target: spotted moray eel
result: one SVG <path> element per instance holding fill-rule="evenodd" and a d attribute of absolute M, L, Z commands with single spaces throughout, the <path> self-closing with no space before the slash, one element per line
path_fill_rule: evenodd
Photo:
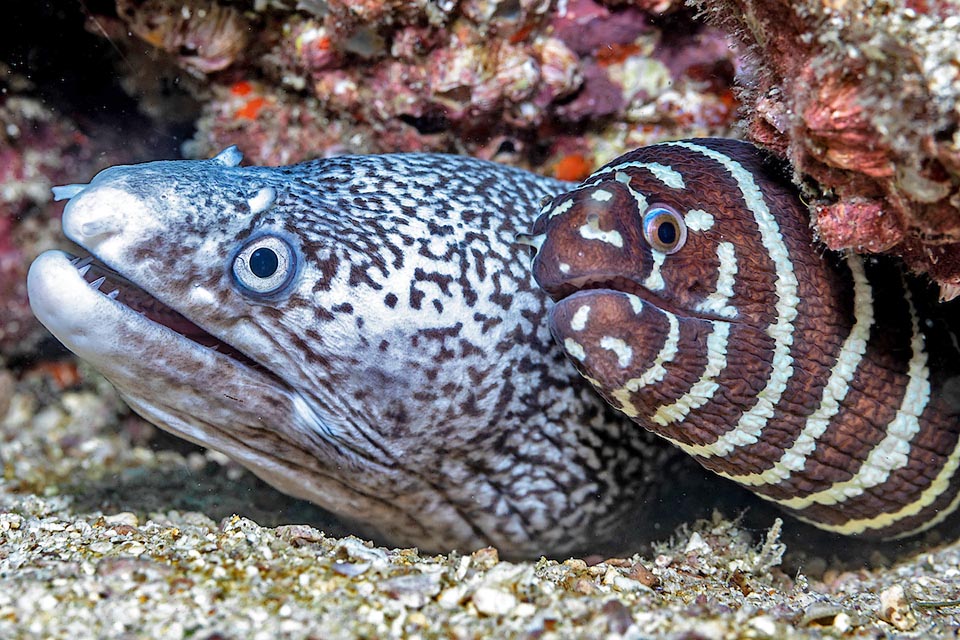
<path fill-rule="evenodd" d="M 536 280 L 557 303 L 550 314 L 551 330 L 580 371 L 609 402 L 640 425 L 666 438 L 707 468 L 746 487 L 818 527 L 838 533 L 896 538 L 920 532 L 944 520 L 960 504 L 960 346 L 954 330 L 960 317 L 957 305 L 938 305 L 928 287 L 902 275 L 896 264 L 831 253 L 815 245 L 805 206 L 778 166 L 752 145 L 730 140 L 705 139 L 665 143 L 632 151 L 599 169 L 578 188 L 548 201 L 527 240 L 539 249 L 533 265 Z"/>
<path fill-rule="evenodd" d="M 623 525 L 645 511 L 672 452 L 604 404 L 569 364 L 547 329 L 548 300 L 532 280 L 528 248 L 514 242 L 536 217 L 537 203 L 572 186 L 488 162 L 444 155 L 393 155 L 331 158 L 282 168 L 240 167 L 240 153 L 232 147 L 211 160 L 160 162 L 106 169 L 89 183 L 56 188 L 56 197 L 69 200 L 63 215 L 63 233 L 97 259 L 95 263 L 53 250 L 38 257 L 28 276 L 29 297 L 35 313 L 57 338 L 107 377 L 135 411 L 169 432 L 229 455 L 284 492 L 310 500 L 349 519 L 372 526 L 393 542 L 437 550 L 495 545 L 511 557 L 584 551 L 623 534 Z"/>

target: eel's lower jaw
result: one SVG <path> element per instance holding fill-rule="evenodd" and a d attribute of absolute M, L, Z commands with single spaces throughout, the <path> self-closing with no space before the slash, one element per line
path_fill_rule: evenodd
<path fill-rule="evenodd" d="M 185 339 L 237 361 L 245 366 L 262 370 L 261 366 L 232 347 L 202 329 L 179 313 L 154 298 L 131 282 L 88 257 L 80 258 L 58 251 L 48 251 L 35 260 L 28 275 L 28 294 L 34 314 L 63 344 L 85 359 L 93 361 L 104 354 L 93 343 L 98 339 L 120 341 L 121 334 L 105 332 L 101 325 L 111 317 L 115 323 L 124 323 L 133 333 L 138 325 L 141 329 L 170 330 L 170 340 Z M 127 346 L 135 353 L 137 348 L 135 344 Z M 86 353 L 91 348 L 95 353 Z"/>

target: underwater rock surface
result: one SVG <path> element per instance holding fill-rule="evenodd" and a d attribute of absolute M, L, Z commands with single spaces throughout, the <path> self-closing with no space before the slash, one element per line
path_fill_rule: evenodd
<path fill-rule="evenodd" d="M 820 239 L 831 249 L 899 255 L 913 271 L 926 273 L 941 286 L 942 297 L 949 300 L 960 293 L 960 71 L 960 4 L 954 1 L 912 2 L 899 0 L 855 2 L 756 0 L 726 0 L 698 3 L 720 25 L 741 36 L 756 66 L 740 79 L 748 137 L 786 156 L 793 165 L 797 180 L 805 184 Z"/>

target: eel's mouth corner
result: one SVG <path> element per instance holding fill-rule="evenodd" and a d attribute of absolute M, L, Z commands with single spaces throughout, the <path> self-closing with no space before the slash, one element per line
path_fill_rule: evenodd
<path fill-rule="evenodd" d="M 557 283 L 548 293 L 556 305 L 573 303 L 586 296 L 597 295 L 607 295 L 634 296 L 643 302 L 663 312 L 679 317 L 715 322 L 729 322 L 730 318 L 701 310 L 694 310 L 649 288 L 636 280 L 618 275 L 595 274 L 587 276 L 571 277 Z"/>

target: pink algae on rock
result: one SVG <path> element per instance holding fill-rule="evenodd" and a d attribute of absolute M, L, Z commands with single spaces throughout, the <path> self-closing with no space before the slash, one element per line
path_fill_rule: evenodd
<path fill-rule="evenodd" d="M 56 217 L 50 210 L 49 188 L 54 184 L 63 180 L 84 161 L 86 154 L 86 139 L 73 124 L 53 116 L 38 100 L 22 95 L 0 79 L 0 85 L 4 90 L 0 96 L 0 298 L 3 302 L 3 311 L 0 315 L 0 357 L 22 354 L 34 347 L 45 333 L 34 319 L 28 304 L 26 290 L 26 275 L 30 262 L 40 250 L 37 246 L 51 241 L 47 232 L 49 220 Z M 11 77 L 10 70 L 0 62 L 0 76 Z"/>
<path fill-rule="evenodd" d="M 191 155 L 206 156 L 236 141 L 251 162 L 274 162 L 281 158 L 299 159 L 339 152 L 447 151 L 492 158 L 547 171 L 569 153 L 581 154 L 596 165 L 632 147 L 669 137 L 729 134 L 735 106 L 730 86 L 731 75 L 723 74 L 722 87 L 702 75 L 703 69 L 735 68 L 737 55 L 720 32 L 706 28 L 671 2 L 605 4 L 591 0 L 494 0 L 369 2 L 365 0 L 258 0 L 250 3 L 203 0 L 118 0 L 119 15 L 133 34 L 203 81 L 190 89 L 202 111 L 194 138 L 187 148 Z M 258 89 L 244 110 L 228 87 L 246 81 Z M 708 59 L 701 68 L 672 64 L 704 44 Z M 246 25 L 241 52 L 224 47 L 239 25 Z M 289 124 L 296 128 L 298 137 L 276 129 Z M 189 56 L 173 46 L 189 40 Z M 666 28 L 656 21 L 670 14 Z"/>

